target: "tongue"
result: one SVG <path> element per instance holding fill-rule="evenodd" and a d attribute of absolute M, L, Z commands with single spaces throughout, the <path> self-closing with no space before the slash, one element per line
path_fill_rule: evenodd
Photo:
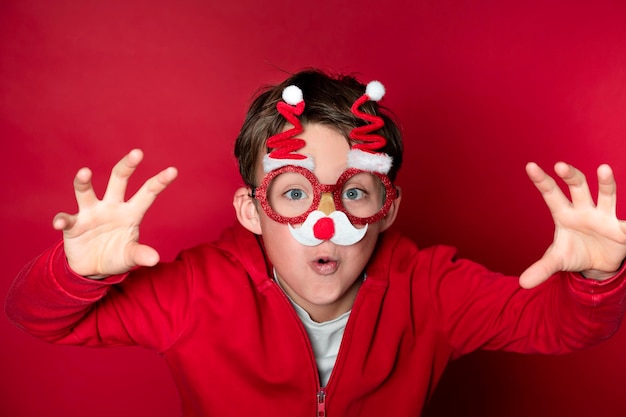
<path fill-rule="evenodd" d="M 323 217 L 318 220 L 313 227 L 313 231 L 315 238 L 323 240 L 328 240 L 334 235 L 335 231 L 334 223 L 332 219 L 328 217 Z"/>

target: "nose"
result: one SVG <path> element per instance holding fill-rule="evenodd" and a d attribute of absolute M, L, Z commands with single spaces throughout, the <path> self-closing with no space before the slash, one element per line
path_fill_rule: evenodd
<path fill-rule="evenodd" d="M 331 213 L 335 211 L 336 211 L 336 209 L 333 198 L 332 193 L 326 193 L 326 192 L 321 194 L 320 204 L 319 202 L 318 210 L 323 212 L 327 217 Z"/>

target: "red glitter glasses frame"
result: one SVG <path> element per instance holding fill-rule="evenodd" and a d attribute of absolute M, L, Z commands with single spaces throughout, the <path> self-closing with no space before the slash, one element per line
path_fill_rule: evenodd
<path fill-rule="evenodd" d="M 300 224 L 304 222 L 311 212 L 315 211 L 319 206 L 321 199 L 322 193 L 331 193 L 336 210 L 343 212 L 353 225 L 362 225 L 374 223 L 383 218 L 388 212 L 394 200 L 398 198 L 398 190 L 393 185 L 387 175 L 376 172 L 362 170 L 355 168 L 350 168 L 343 172 L 335 184 L 321 184 L 313 172 L 306 168 L 294 165 L 287 165 L 276 169 L 266 174 L 258 187 L 253 188 L 250 196 L 258 200 L 267 216 L 278 223 L 287 224 Z M 267 199 L 267 190 L 272 180 L 277 176 L 286 172 L 291 172 L 301 174 L 310 182 L 313 187 L 314 194 L 312 203 L 305 213 L 294 217 L 289 217 L 283 216 L 274 211 Z M 340 191 L 347 180 L 357 174 L 365 172 L 378 176 L 385 188 L 385 199 L 384 203 L 377 213 L 371 216 L 364 218 L 358 217 L 353 215 L 346 210 L 341 201 L 341 193 L 336 191 Z"/>

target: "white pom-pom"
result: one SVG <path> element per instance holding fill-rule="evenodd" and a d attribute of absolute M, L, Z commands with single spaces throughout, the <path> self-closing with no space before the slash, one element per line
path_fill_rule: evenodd
<path fill-rule="evenodd" d="M 298 87 L 294 85 L 290 85 L 283 90 L 282 97 L 285 102 L 291 105 L 296 105 L 303 100 L 303 95 L 302 90 Z"/>
<path fill-rule="evenodd" d="M 385 93 L 385 89 L 383 85 L 378 81 L 372 81 L 367 84 L 366 89 L 366 93 L 371 101 L 377 101 L 381 100 Z"/>

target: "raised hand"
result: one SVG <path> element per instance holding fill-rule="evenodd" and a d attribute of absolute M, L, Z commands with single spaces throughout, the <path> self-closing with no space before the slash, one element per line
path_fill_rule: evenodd
<path fill-rule="evenodd" d="M 146 181 L 143 185 L 128 201 L 124 200 L 129 178 L 143 159 L 142 150 L 135 149 L 130 152 L 114 166 L 103 198 L 99 201 L 91 183 L 92 173 L 88 168 L 79 169 L 74 180 L 74 187 L 79 210 L 77 214 L 58 213 L 53 219 L 53 228 L 63 231 L 64 248 L 69 264 L 73 271 L 80 275 L 98 278 L 126 272 L 136 266 L 154 266 L 159 260 L 159 254 L 154 248 L 138 243 L 139 227 L 144 215 L 156 198 L 177 176 L 177 170 L 172 167 L 166 168 Z"/>
<path fill-rule="evenodd" d="M 597 204 L 593 201 L 584 174 L 573 166 L 559 161 L 554 168 L 557 175 L 568 185 L 571 201 L 564 195 L 553 178 L 548 175 L 535 163 L 529 163 L 526 168 L 527 174 L 541 193 L 552 215 L 555 226 L 554 240 L 541 259 L 528 268 L 520 277 L 520 286 L 527 288 L 532 288 L 547 280 L 551 275 L 559 271 L 574 271 L 583 273 L 585 277 L 600 280 L 608 278 L 615 274 L 626 256 L 626 222 L 619 220 L 616 215 L 616 185 L 612 170 L 608 165 L 601 165 L 597 171 L 599 186 Z"/>

